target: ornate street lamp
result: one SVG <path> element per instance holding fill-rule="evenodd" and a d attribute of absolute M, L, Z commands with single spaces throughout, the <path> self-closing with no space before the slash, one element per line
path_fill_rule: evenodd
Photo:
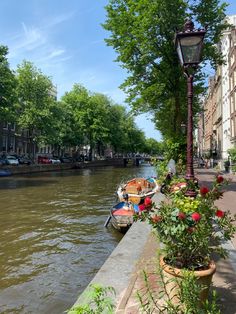
<path fill-rule="evenodd" d="M 187 20 L 184 26 L 184 31 L 176 33 L 175 39 L 175 43 L 180 62 L 183 67 L 185 74 L 187 78 L 187 89 L 188 107 L 187 130 L 187 160 L 186 179 L 188 183 L 188 189 L 185 195 L 194 197 L 196 194 L 194 187 L 195 177 L 194 178 L 193 159 L 193 114 L 192 110 L 193 96 L 193 73 L 196 68 L 201 61 L 201 56 L 203 41 L 206 31 L 205 29 L 194 29 L 194 24 L 191 20 Z"/>

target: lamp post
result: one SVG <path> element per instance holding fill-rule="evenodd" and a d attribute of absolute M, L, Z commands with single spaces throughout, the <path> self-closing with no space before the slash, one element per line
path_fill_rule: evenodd
<path fill-rule="evenodd" d="M 187 156 L 186 179 L 188 184 L 188 188 L 186 194 L 187 196 L 196 197 L 196 192 L 194 188 L 194 180 L 195 182 L 193 163 L 193 112 L 192 108 L 193 100 L 193 74 L 198 65 L 201 61 L 201 54 L 203 43 L 203 41 L 206 31 L 205 29 L 194 29 L 194 24 L 191 20 L 187 20 L 184 26 L 184 30 L 176 33 L 175 38 L 175 44 L 179 58 L 181 64 L 184 70 L 184 74 L 186 75 L 187 79 L 187 102 L 188 106 L 187 127 Z"/>

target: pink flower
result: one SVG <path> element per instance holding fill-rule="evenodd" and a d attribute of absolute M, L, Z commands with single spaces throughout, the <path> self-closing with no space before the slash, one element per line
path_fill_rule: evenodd
<path fill-rule="evenodd" d="M 144 205 L 147 207 L 151 206 L 152 202 L 152 201 L 150 197 L 146 197 L 144 200 Z"/>
<path fill-rule="evenodd" d="M 219 184 L 223 182 L 224 180 L 223 176 L 217 176 L 216 179 L 217 183 L 219 183 Z"/>
<path fill-rule="evenodd" d="M 144 204 L 141 204 L 138 206 L 139 208 L 140 213 L 141 211 L 145 211 L 146 208 Z"/>
<path fill-rule="evenodd" d="M 186 216 L 183 212 L 179 212 L 178 217 L 180 220 L 184 220 L 186 217 Z"/>
<path fill-rule="evenodd" d="M 201 215 L 199 213 L 195 212 L 191 215 L 191 216 L 194 221 L 197 222 L 201 219 Z"/>
<path fill-rule="evenodd" d="M 217 210 L 216 212 L 216 216 L 220 218 L 223 218 L 225 214 L 225 212 L 220 210 Z"/>
<path fill-rule="evenodd" d="M 200 188 L 200 194 L 203 196 L 205 196 L 209 191 L 208 187 L 203 186 L 203 187 Z"/>

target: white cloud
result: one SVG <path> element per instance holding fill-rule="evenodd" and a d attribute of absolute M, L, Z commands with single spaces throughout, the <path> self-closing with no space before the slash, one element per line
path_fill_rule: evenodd
<path fill-rule="evenodd" d="M 22 27 L 23 31 L 19 35 L 11 44 L 10 42 L 9 58 L 18 57 L 16 56 L 21 55 L 26 51 L 30 51 L 34 50 L 39 47 L 44 45 L 45 44 L 47 40 L 45 34 L 42 33 L 39 28 L 33 27 L 27 27 L 24 22 L 23 24 L 22 22 Z"/>
<path fill-rule="evenodd" d="M 62 23 L 72 18 L 75 12 L 70 12 L 52 17 L 48 17 L 41 21 L 41 25 L 28 25 L 24 22 L 21 23 L 21 30 L 16 34 L 9 36 L 8 42 L 7 44 L 9 48 L 9 61 L 14 67 L 18 64 L 24 59 L 28 60 L 32 62 L 44 72 L 45 69 L 47 69 L 59 66 L 60 68 L 60 73 L 62 70 L 62 64 L 71 58 L 71 56 L 67 54 L 65 47 L 58 47 L 54 40 L 51 32 L 57 26 Z"/>
<path fill-rule="evenodd" d="M 54 17 L 50 16 L 50 18 L 48 18 L 44 24 L 44 28 L 43 26 L 42 29 L 48 29 L 58 25 L 66 21 L 71 19 L 75 14 L 75 12 L 68 12 L 70 13 L 66 13 L 55 16 Z"/>

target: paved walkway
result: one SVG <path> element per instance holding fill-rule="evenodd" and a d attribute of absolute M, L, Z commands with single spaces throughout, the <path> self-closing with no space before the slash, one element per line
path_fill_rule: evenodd
<path fill-rule="evenodd" d="M 146 291 L 143 274 L 143 270 L 145 270 L 151 280 L 151 284 L 154 289 L 158 291 L 158 285 L 156 281 L 156 269 L 158 244 L 153 235 L 150 235 L 147 241 L 140 259 L 132 276 L 125 293 L 116 308 L 116 314 L 133 314 L 144 313 L 140 311 L 140 302 L 138 301 L 137 294 L 138 290 L 142 295 Z M 213 278 L 213 287 L 217 292 L 222 313 L 223 314 L 236 314 L 236 236 L 232 241 L 225 243 L 225 247 L 229 250 L 229 257 L 226 261 L 221 259 L 216 261 L 217 270 Z M 223 199 L 217 201 L 217 205 L 223 210 L 229 210 L 233 213 L 236 213 L 236 177 L 227 173 L 226 177 L 232 180 L 231 184 L 226 189 Z M 212 169 L 196 169 L 195 174 L 199 181 L 200 185 L 210 185 L 216 174 Z"/>

